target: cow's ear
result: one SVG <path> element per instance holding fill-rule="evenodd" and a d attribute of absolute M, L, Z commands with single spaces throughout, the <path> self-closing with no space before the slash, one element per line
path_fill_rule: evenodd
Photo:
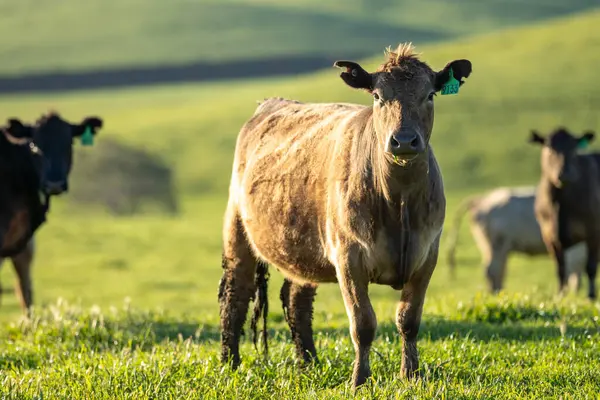
<path fill-rule="evenodd" d="M 583 134 L 578 140 L 578 148 L 583 149 L 587 148 L 587 147 L 595 138 L 595 133 L 591 131 L 588 131 Z"/>
<path fill-rule="evenodd" d="M 357 63 L 350 61 L 339 60 L 334 63 L 334 67 L 343 68 L 347 70 L 339 75 L 345 83 L 349 86 L 356 89 L 362 89 L 366 90 L 370 92 L 373 90 L 373 75 L 367 72 Z"/>
<path fill-rule="evenodd" d="M 435 91 L 441 91 L 441 95 L 448 94 L 457 94 L 460 86 L 464 83 L 463 79 L 469 77 L 472 71 L 472 65 L 470 61 L 465 59 L 461 59 L 459 60 L 455 60 L 449 63 L 440 71 L 435 74 Z"/>
<path fill-rule="evenodd" d="M 529 141 L 529 143 L 536 144 L 541 144 L 541 145 L 545 144 L 546 140 L 546 139 L 535 130 L 531 130 Z"/>
<path fill-rule="evenodd" d="M 78 125 L 74 125 L 73 136 L 78 137 L 82 135 L 87 132 L 89 132 L 94 135 L 97 134 L 97 130 L 103 127 L 103 122 L 101 118 L 97 117 L 87 117 Z"/>
<path fill-rule="evenodd" d="M 24 124 L 17 118 L 9 118 L 8 121 L 6 131 L 12 136 L 16 138 L 32 138 L 32 127 Z"/>

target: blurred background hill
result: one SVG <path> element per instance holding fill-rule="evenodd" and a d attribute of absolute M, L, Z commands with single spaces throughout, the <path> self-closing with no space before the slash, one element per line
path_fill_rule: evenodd
<path fill-rule="evenodd" d="M 54 202 L 48 224 L 40 230 L 34 279 L 38 305 L 62 297 L 109 305 L 129 295 L 141 304 L 187 310 L 203 307 L 215 313 L 214 293 L 220 273 L 221 220 L 226 201 L 235 139 L 241 125 L 253 113 L 257 100 L 274 95 L 306 101 L 350 101 L 369 104 L 369 96 L 346 87 L 331 66 L 335 59 L 359 59 L 367 69 L 377 67 L 385 47 L 411 40 L 433 68 L 439 69 L 452 59 L 467 58 L 473 62 L 473 73 L 458 96 L 437 96 L 433 144 L 442 168 L 449 200 L 449 216 L 464 195 L 500 185 L 535 184 L 539 173 L 539 150 L 525 142 L 531 128 L 547 131 L 560 124 L 575 130 L 599 129 L 600 85 L 595 73 L 600 61 L 600 10 L 597 1 L 496 1 L 490 0 L 430 1 L 402 0 L 291 1 L 91 0 L 0 2 L 0 121 L 15 115 L 30 122 L 49 109 L 56 109 L 73 122 L 98 114 L 106 122 L 93 148 L 77 148 L 70 193 Z M 475 249 L 470 247 L 466 273 L 474 276 L 472 287 L 484 288 Z M 549 284 L 532 269 L 528 280 L 516 277 L 506 285 L 530 283 Z M 13 315 L 19 311 L 14 296 L 6 296 L 0 314 Z M 1 277 L 6 288 L 12 278 L 12 271 L 4 267 Z"/>

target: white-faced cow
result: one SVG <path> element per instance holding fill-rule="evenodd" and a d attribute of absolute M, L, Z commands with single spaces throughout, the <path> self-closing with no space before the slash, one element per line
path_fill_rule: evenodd
<path fill-rule="evenodd" d="M 96 117 L 85 118 L 81 123 L 73 124 L 65 120 L 55 113 L 50 113 L 43 116 L 33 125 L 24 124 L 18 119 L 10 119 L 7 126 L 3 130 L 4 136 L 12 138 L 13 142 L 22 142 L 39 152 L 39 176 L 37 182 L 32 179 L 24 181 L 27 190 L 34 194 L 38 201 L 42 198 L 43 217 L 49 208 L 50 198 L 68 191 L 68 180 L 72 165 L 73 140 L 80 137 L 83 144 L 90 144 L 97 132 L 102 126 L 102 120 Z M 17 251 L 0 254 L 0 267 L 5 257 L 11 257 L 18 279 L 18 291 L 24 311 L 28 312 L 33 302 L 33 293 L 31 279 L 31 266 L 34 254 L 34 247 L 33 230 Z M 36 222 L 38 227 L 46 218 L 42 218 Z"/>
<path fill-rule="evenodd" d="M 258 304 L 266 303 L 265 263 L 275 266 L 294 286 L 293 295 L 303 296 L 302 286 L 310 291 L 320 283 L 338 283 L 345 303 L 356 356 L 353 375 L 353 387 L 363 384 L 370 375 L 369 354 L 376 332 L 377 321 L 368 293 L 369 283 L 388 285 L 402 292 L 396 315 L 397 327 L 403 339 L 401 374 L 407 377 L 415 376 L 418 369 L 417 339 L 426 291 L 437 261 L 446 203 L 440 170 L 430 143 L 433 128 L 435 95 L 455 93 L 471 71 L 471 63 L 464 59 L 450 62 L 437 73 L 415 55 L 411 45 L 401 45 L 394 52 L 388 49 L 386 61 L 373 73 L 368 73 L 356 62 L 336 61 L 335 66 L 342 68 L 341 78 L 350 87 L 367 91 L 373 98 L 373 106 L 342 103 L 330 104 L 305 103 L 275 98 L 264 101 L 241 129 L 237 141 L 223 233 L 223 273 L 219 290 L 223 362 L 231 362 L 234 367 L 240 364 L 239 341 L 250 301 L 258 288 Z"/>

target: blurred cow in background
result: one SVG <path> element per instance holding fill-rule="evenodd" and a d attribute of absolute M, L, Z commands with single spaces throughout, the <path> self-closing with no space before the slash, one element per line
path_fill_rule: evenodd
<path fill-rule="evenodd" d="M 31 266 L 34 254 L 34 242 L 33 235 L 35 231 L 45 220 L 45 214 L 49 210 L 50 198 L 68 191 L 68 180 L 72 166 L 73 138 L 81 138 L 82 144 L 91 146 L 94 137 L 103 124 L 102 119 L 95 117 L 85 118 L 81 123 L 73 124 L 65 120 L 55 112 L 44 115 L 33 125 L 24 124 L 18 119 L 10 119 L 7 126 L 3 130 L 4 136 L 35 150 L 40 158 L 36 172 L 29 172 L 36 177 L 24 181 L 19 177 L 20 181 L 24 186 L 24 191 L 35 197 L 40 204 L 42 216 L 38 216 L 33 225 L 34 229 L 30 229 L 27 237 L 18 248 L 10 252 L 0 253 L 0 267 L 5 257 L 11 257 L 18 279 L 17 292 L 19 293 L 23 309 L 28 313 L 33 301 L 33 293 L 31 281 Z M 18 161 L 22 163 L 27 163 L 22 154 Z M 2 206 L 1 213 L 6 211 L 8 206 Z"/>
<path fill-rule="evenodd" d="M 534 207 L 536 186 L 525 186 L 523 187 L 500 187 L 480 195 L 475 195 L 464 200 L 459 206 L 454 219 L 454 225 L 449 233 L 447 256 L 448 263 L 452 276 L 454 276 L 456 263 L 455 255 L 459 232 L 460 224 L 465 213 L 469 214 L 471 231 L 481 255 L 482 262 L 491 291 L 496 292 L 502 289 L 506 273 L 506 263 L 511 252 L 533 256 L 549 254 L 543 240 L 539 225 L 535 218 Z M 586 260 L 586 251 L 585 246 L 582 242 L 567 250 L 565 254 L 569 276 L 569 285 L 573 291 L 579 290 L 581 273 Z"/>

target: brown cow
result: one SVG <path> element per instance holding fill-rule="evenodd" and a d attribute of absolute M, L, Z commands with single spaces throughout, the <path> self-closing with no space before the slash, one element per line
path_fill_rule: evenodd
<path fill-rule="evenodd" d="M 577 138 L 564 128 L 558 128 L 546 138 L 535 131 L 531 132 L 530 142 L 543 145 L 541 156 L 541 176 L 535 198 L 535 214 L 541 230 L 542 236 L 550 254 L 555 257 L 559 281 L 559 292 L 563 291 L 567 283 L 565 261 L 565 250 L 580 242 L 585 242 L 587 246 L 586 272 L 589 280 L 588 298 L 596 299 L 595 277 L 596 277 L 600 239 L 600 187 L 599 183 L 600 171 L 594 154 L 577 155 L 577 149 L 585 147 L 596 135 L 592 132 L 587 132 Z"/>
<path fill-rule="evenodd" d="M 446 203 L 440 170 L 429 142 L 434 122 L 433 101 L 436 92 L 455 93 L 472 70 L 469 60 L 454 60 L 437 73 L 414 54 L 411 44 L 387 51 L 388 60 L 370 74 L 355 62 L 338 61 L 333 65 L 345 69 L 340 78 L 350 87 L 365 90 L 374 97 L 374 105 L 304 103 L 276 98 L 265 100 L 242 128 L 237 141 L 223 235 L 223 271 L 219 291 L 223 362 L 231 362 L 234 368 L 240 364 L 239 342 L 249 303 L 257 287 L 254 278 L 257 270 L 259 305 L 266 302 L 264 273 L 267 263 L 274 265 L 292 282 L 291 301 L 307 304 L 317 284 L 338 282 L 350 322 L 350 331 L 356 354 L 353 376 L 353 387 L 360 385 L 370 376 L 369 355 L 378 323 L 368 295 L 368 283 L 388 285 L 402 292 L 395 319 L 403 341 L 401 374 L 412 378 L 418 370 L 417 338 L 426 290 L 437 261 Z M 304 321 L 310 320 L 303 306 L 293 318 Z"/>
<path fill-rule="evenodd" d="M 19 141 L 26 143 L 39 151 L 44 162 L 40 162 L 39 175 L 36 182 L 26 182 L 27 188 L 34 193 L 36 200 L 40 196 L 44 198 L 45 202 L 43 211 L 44 217 L 35 228 L 45 221 L 45 215 L 48 210 L 51 196 L 56 196 L 68 191 L 68 180 L 72 165 L 72 156 L 74 139 L 81 138 L 83 144 L 90 144 L 90 134 L 93 138 L 104 122 L 98 117 L 87 117 L 80 123 L 73 124 L 65 120 L 56 113 L 52 112 L 42 116 L 34 125 L 24 124 L 19 120 L 15 118 L 9 120 L 7 127 L 3 130 L 5 135 Z M 33 292 L 31 278 L 31 265 L 34 255 L 34 243 L 33 236 L 34 230 L 22 243 L 18 251 L 7 253 L 0 253 L 0 267 L 6 257 L 10 257 L 18 278 L 17 292 L 20 296 L 23 310 L 28 313 L 33 302 Z"/>

